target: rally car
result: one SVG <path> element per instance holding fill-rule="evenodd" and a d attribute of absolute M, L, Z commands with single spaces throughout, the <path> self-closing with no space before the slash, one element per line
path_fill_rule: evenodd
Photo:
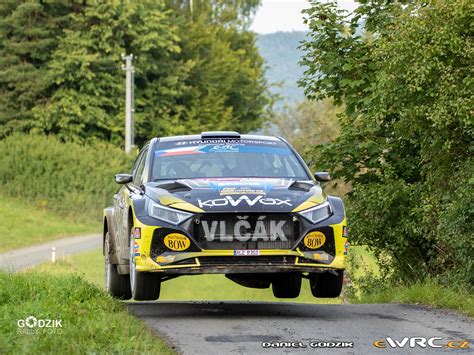
<path fill-rule="evenodd" d="M 241 135 L 235 132 L 205 132 L 199 135 L 155 138 L 148 142 L 140 152 L 130 173 L 116 175 L 115 180 L 121 187 L 114 197 L 114 205 L 104 209 L 103 250 L 105 261 L 106 289 L 112 296 L 123 299 L 154 300 L 159 298 L 161 282 L 184 275 L 213 274 L 225 274 L 227 278 L 245 287 L 262 288 L 271 287 L 276 298 L 295 298 L 299 295 L 303 278 L 309 279 L 312 293 L 315 297 L 337 297 L 341 293 L 347 248 L 347 232 L 344 206 L 341 198 L 325 195 L 319 183 L 331 180 L 327 172 L 318 172 L 313 175 L 297 152 L 282 138 L 252 135 Z"/>

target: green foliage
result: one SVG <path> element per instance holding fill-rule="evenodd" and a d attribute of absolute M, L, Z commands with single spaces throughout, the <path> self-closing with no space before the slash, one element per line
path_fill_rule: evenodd
<path fill-rule="evenodd" d="M 0 181 L 2 185 L 4 194 L 40 204 L 44 208 L 50 209 L 66 216 L 70 216 L 82 221 L 91 220 L 100 220 L 103 208 L 111 202 L 113 194 L 118 188 L 114 180 L 114 174 L 123 171 L 130 171 L 132 157 L 126 156 L 124 152 L 108 144 L 98 143 L 89 146 L 85 146 L 74 143 L 61 143 L 58 138 L 52 137 L 18 134 L 14 134 L 0 141 Z"/>
<path fill-rule="evenodd" d="M 10 274 L 2 271 L 0 275 L 0 311 L 2 315 L 0 319 L 0 347 L 3 353 L 11 354 L 20 352 L 53 353 L 58 351 L 72 353 L 144 353 L 173 354 L 172 350 L 146 328 L 144 324 L 129 314 L 125 305 L 113 299 L 96 286 L 88 283 L 76 275 L 55 276 L 32 272 Z M 17 321 L 22 320 L 29 316 L 39 319 L 61 320 L 61 328 L 18 328 Z M 38 330 L 39 334 L 21 334 L 20 330 Z M 49 331 L 59 331 L 62 333 L 50 333 Z"/>
<path fill-rule="evenodd" d="M 264 132 L 268 134 L 281 136 L 288 140 L 292 145 L 303 157 L 312 171 L 320 171 L 325 168 L 315 157 L 313 153 L 314 144 L 333 143 L 340 134 L 340 125 L 338 120 L 338 116 L 344 109 L 333 104 L 333 100 L 327 99 L 324 100 L 313 101 L 305 100 L 296 106 L 284 106 L 281 111 L 273 113 L 270 120 L 264 127 Z M 340 179 L 334 180 L 323 187 L 327 193 L 333 195 L 342 196 L 350 190 L 350 185 L 345 183 Z"/>
<path fill-rule="evenodd" d="M 109 3 L 86 7 L 82 13 L 70 15 L 71 29 L 64 31 L 65 35 L 47 64 L 49 74 L 55 87 L 53 95 L 48 102 L 35 108 L 36 127 L 43 132 L 56 134 L 64 140 L 90 140 L 94 138 L 118 143 L 123 131 L 124 101 L 124 73 L 120 66 L 124 63 L 120 55 L 126 53 L 139 54 L 134 64 L 137 68 L 136 73 L 137 110 L 136 119 L 138 128 L 137 133 L 139 138 L 145 134 L 141 126 L 150 126 L 145 117 L 167 120 L 167 115 L 156 112 L 156 107 L 166 112 L 172 109 L 169 94 L 180 90 L 181 70 L 173 57 L 180 51 L 177 41 L 176 28 L 171 24 L 162 4 L 158 3 L 145 4 L 132 4 L 125 6 Z M 157 98 L 153 104 L 149 101 L 153 98 Z"/>
<path fill-rule="evenodd" d="M 31 110 L 36 105 L 46 100 L 50 95 L 50 87 L 51 79 L 46 65 L 51 59 L 51 55 L 57 46 L 63 34 L 62 29 L 68 27 L 68 15 L 78 9 L 78 5 L 71 5 L 67 2 L 52 2 L 48 3 L 4 1 L 0 3 L 0 137 L 3 137 L 13 131 L 23 131 L 28 130 L 32 127 L 34 120 Z"/>
<path fill-rule="evenodd" d="M 0 138 L 14 131 L 29 131 L 58 135 L 62 141 L 94 142 L 104 140 L 118 145 L 123 141 L 124 79 L 122 54 L 135 54 L 136 141 L 139 145 L 154 136 L 199 132 L 203 129 L 233 129 L 245 132 L 259 127 L 270 103 L 264 76 L 264 64 L 256 49 L 254 35 L 245 28 L 246 19 L 259 2 L 255 0 L 203 2 L 195 1 L 192 15 L 186 1 L 162 1 L 125 3 L 115 2 L 74 4 L 70 6 L 39 3 L 0 3 L 0 40 L 1 73 L 0 86 L 0 126 Z"/>
<path fill-rule="evenodd" d="M 380 250 L 379 256 L 388 254 L 392 277 L 414 280 L 443 273 L 472 284 L 474 280 L 472 237 L 474 213 L 472 155 L 473 145 L 472 114 L 474 87 L 472 72 L 473 48 L 471 23 L 473 8 L 465 0 L 434 0 L 428 2 L 414 1 L 404 5 L 398 2 L 382 5 L 377 2 L 363 2 L 351 17 L 331 2 L 322 4 L 314 2 L 307 12 L 307 22 L 312 30 L 311 38 L 302 45 L 306 53 L 303 62 L 308 68 L 301 82 L 310 98 L 332 97 L 338 103 L 345 103 L 345 113 L 341 117 L 341 134 L 335 142 L 314 146 L 313 158 L 352 184 L 353 188 L 349 201 L 352 240 Z"/>

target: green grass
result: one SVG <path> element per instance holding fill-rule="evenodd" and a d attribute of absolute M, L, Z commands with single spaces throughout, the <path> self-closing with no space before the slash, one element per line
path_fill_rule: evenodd
<path fill-rule="evenodd" d="M 71 219 L 62 217 L 53 212 L 47 210 L 39 205 L 29 204 L 19 199 L 13 198 L 9 198 L 0 195 L 0 233 L 3 237 L 0 247 L 0 251 L 8 250 L 67 236 L 96 232 L 100 230 L 99 222 L 95 222 L 87 224 L 78 223 Z"/>
<path fill-rule="evenodd" d="M 143 323 L 128 313 L 125 305 L 111 298 L 102 290 L 76 275 L 48 275 L 32 271 L 15 274 L 0 272 L 0 353 L 18 354 L 23 353 L 74 353 L 142 353 L 173 354 L 172 350 L 161 340 L 145 327 Z M 38 319 L 60 319 L 62 328 L 18 328 L 18 321 L 29 316 L 33 316 Z M 26 329 L 30 331 L 39 330 L 37 334 L 20 333 Z"/>
<path fill-rule="evenodd" d="M 410 285 L 376 288 L 372 291 L 358 294 L 357 297 L 351 298 L 351 303 L 397 303 L 420 304 L 428 306 L 433 306 L 439 308 L 446 308 L 456 310 L 472 317 L 474 316 L 474 298 L 472 294 L 465 289 L 454 286 L 443 286 L 434 280 L 429 279 L 422 282 L 418 282 Z"/>

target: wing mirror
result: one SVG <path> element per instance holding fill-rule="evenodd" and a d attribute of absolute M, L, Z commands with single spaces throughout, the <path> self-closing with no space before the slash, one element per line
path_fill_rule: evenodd
<path fill-rule="evenodd" d="M 116 174 L 115 177 L 115 182 L 118 184 L 127 184 L 132 182 L 133 180 L 133 176 L 130 174 Z"/>
<path fill-rule="evenodd" d="M 315 179 L 320 182 L 329 182 L 331 179 L 330 174 L 327 172 L 315 172 L 314 175 Z"/>

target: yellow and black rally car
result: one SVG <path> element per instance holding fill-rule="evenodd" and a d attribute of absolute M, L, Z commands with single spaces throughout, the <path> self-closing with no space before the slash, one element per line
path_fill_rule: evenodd
<path fill-rule="evenodd" d="M 200 135 L 154 138 L 140 151 L 130 174 L 116 174 L 116 183 L 123 185 L 114 197 L 114 206 L 104 209 L 104 228 L 103 239 L 107 290 L 112 296 L 124 299 L 147 300 L 159 299 L 161 282 L 183 275 L 210 274 L 225 274 L 227 278 L 243 286 L 257 288 L 272 288 L 274 296 L 280 298 L 296 298 L 300 292 L 302 278 L 308 278 L 314 297 L 337 297 L 341 293 L 347 250 L 347 233 L 344 206 L 340 198 L 325 195 L 319 183 L 331 179 L 326 172 L 311 173 L 298 153 L 282 138 L 252 135 L 241 135 L 235 132 L 205 132 Z"/>

